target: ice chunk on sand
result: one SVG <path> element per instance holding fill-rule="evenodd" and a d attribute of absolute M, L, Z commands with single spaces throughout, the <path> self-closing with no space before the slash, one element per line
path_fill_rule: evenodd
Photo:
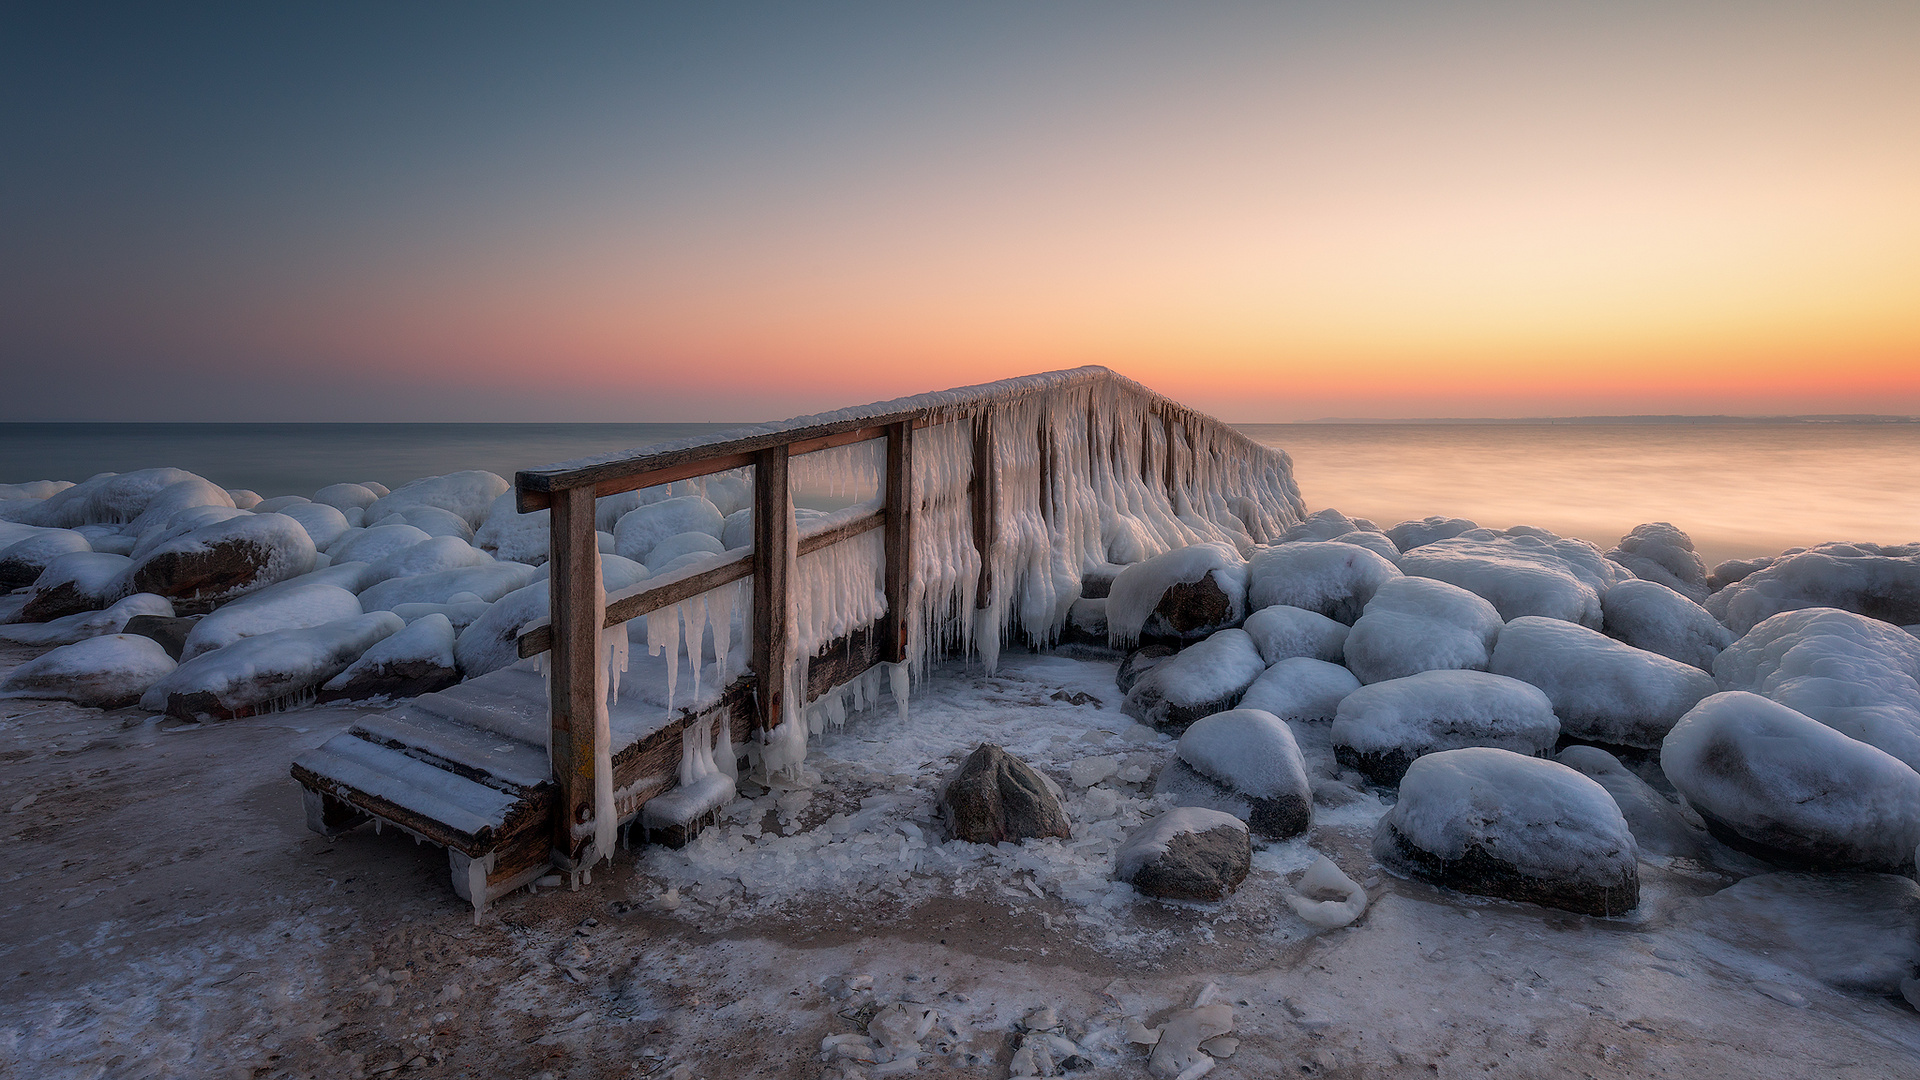
<path fill-rule="evenodd" d="M 1920 544 L 1884 545 L 1865 543 L 1826 543 L 1798 553 L 1787 554 L 1707 598 L 1707 609 L 1738 635 L 1780 612 L 1815 607 L 1839 608 L 1902 626 L 1920 622 Z"/>
<path fill-rule="evenodd" d="M 379 525 L 343 534 L 327 552 L 335 562 L 352 561 L 376 563 L 396 553 L 431 539 L 425 531 L 408 524 L 399 523 L 391 525 Z"/>
<path fill-rule="evenodd" d="M 1274 664 L 1256 678 L 1239 702 L 1239 708 L 1263 710 L 1283 720 L 1301 722 L 1331 721 L 1337 713 L 1340 702 L 1361 686 L 1358 679 L 1343 666 L 1305 657 L 1290 657 Z"/>
<path fill-rule="evenodd" d="M 1402 573 L 1393 563 L 1378 554 L 1350 544 L 1312 541 L 1279 545 L 1255 552 L 1249 563 L 1249 603 L 1256 611 L 1278 603 L 1306 609 L 1351 626 L 1380 585 Z"/>
<path fill-rule="evenodd" d="M 1709 593 L 1706 567 L 1694 548 L 1692 540 L 1685 532 L 1665 521 L 1638 525 L 1607 553 L 1607 557 L 1623 566 L 1639 579 L 1663 585 L 1696 602 L 1704 601 Z"/>
<path fill-rule="evenodd" d="M 1611 586 L 1602 596 L 1605 634 L 1636 648 L 1647 650 L 1711 672 L 1715 657 L 1736 638 L 1699 604 L 1657 582 L 1633 579 Z"/>
<path fill-rule="evenodd" d="M 1246 615 L 1247 569 L 1237 550 L 1227 543 L 1205 543 L 1176 548 L 1124 568 L 1112 582 L 1107 600 L 1108 639 L 1115 647 L 1126 648 L 1134 644 L 1163 600 L 1171 599 L 1176 606 L 1206 609 L 1168 629 L 1178 635 L 1205 627 L 1216 629 L 1240 622 Z M 1203 588 L 1203 582 L 1211 582 L 1211 589 Z"/>
<path fill-rule="evenodd" d="M 130 619 L 137 615 L 174 616 L 174 610 L 170 602 L 161 597 L 142 593 L 123 598 L 105 609 L 81 612 L 44 623 L 0 625 L 0 640 L 33 645 L 60 645 L 69 644 L 105 634 L 118 634 Z"/>
<path fill-rule="evenodd" d="M 1345 642 L 1351 628 L 1324 615 L 1288 605 L 1272 605 L 1258 610 L 1249 615 L 1242 627 L 1253 639 L 1265 662 L 1271 666 L 1291 657 L 1304 657 L 1337 663 L 1343 661 Z"/>
<path fill-rule="evenodd" d="M 1920 839 L 1920 775 L 1898 759 L 1772 700 L 1742 690 L 1713 694 L 1693 708 L 1666 737 L 1661 752 L 1661 768 L 1718 837 L 1731 846 L 1776 860 L 1822 868 L 1909 871 Z"/>
<path fill-rule="evenodd" d="M 691 531 L 703 532 L 720 539 L 724 526 L 724 517 L 710 500 L 698 495 L 685 495 L 639 506 L 621 518 L 613 529 L 617 553 L 629 559 L 651 566 L 649 557 L 654 546 L 672 536 Z"/>
<path fill-rule="evenodd" d="M 1492 602 L 1504 620 L 1535 614 L 1557 618 L 1598 629 L 1602 624 L 1601 592 L 1629 576 L 1625 568 L 1603 557 L 1597 548 L 1583 540 L 1559 538 L 1545 531 L 1522 526 L 1503 531 L 1476 529 L 1452 538 L 1426 544 L 1404 554 L 1400 565 L 1405 574 L 1438 579 L 1461 587 Z"/>
<path fill-rule="evenodd" d="M 1225 629 L 1155 665 L 1132 686 L 1122 710 L 1142 723 L 1183 727 L 1203 716 L 1234 707 L 1265 667 L 1250 637 L 1240 629 Z"/>
<path fill-rule="evenodd" d="M 176 664 L 163 647 L 150 638 L 136 635 L 110 634 L 61 646 L 16 667 L 0 683 L 0 698 L 31 698 L 63 700 L 100 708 L 111 708 L 132 704 L 154 683 L 175 669 Z"/>
<path fill-rule="evenodd" d="M 463 520 L 470 530 L 482 522 L 495 499 L 512 488 L 507 481 L 495 474 L 480 470 L 468 470 L 413 481 L 377 500 L 367 508 L 366 519 L 376 521 L 395 513 L 404 514 L 421 507 L 436 508 L 454 514 Z"/>
<path fill-rule="evenodd" d="M 1311 925 L 1325 929 L 1333 929 L 1350 925 L 1364 913 L 1368 905 L 1366 890 L 1349 877 L 1324 855 L 1317 855 L 1314 861 L 1285 897 L 1289 906 L 1298 916 Z M 1329 894 L 1336 898 L 1322 899 Z"/>
<path fill-rule="evenodd" d="M 318 626 L 361 615 L 362 609 L 359 599 L 351 591 L 327 584 L 308 584 L 285 589 L 277 589 L 228 604 L 201 618 L 187 635 L 181 657 L 183 662 L 207 652 L 228 646 L 241 639 L 284 629 Z"/>
<path fill-rule="evenodd" d="M 140 699 L 143 708 L 191 720 L 226 719 L 247 716 L 307 700 L 319 686 L 341 672 L 378 642 L 404 628 L 404 622 L 391 612 L 378 611 L 315 627 L 275 631 L 248 638 L 188 661 L 152 685 Z"/>
<path fill-rule="evenodd" d="M 1344 643 L 1344 655 L 1347 665 L 1362 683 L 1373 683 L 1430 670 L 1458 669 L 1485 670 L 1503 623 L 1492 603 L 1462 588 L 1430 578 L 1400 577 L 1382 583 Z"/>
<path fill-rule="evenodd" d="M 1512 620 L 1501 633 L 1491 663 L 1491 671 L 1527 682 L 1545 691 L 1559 717 L 1563 733 L 1574 738 L 1620 746 L 1655 749 L 1681 715 L 1717 689 L 1712 678 L 1693 666 L 1620 643 L 1593 630 L 1557 619 L 1530 616 Z"/>
<path fill-rule="evenodd" d="M 1474 746 L 1491 747 L 1531 755 L 1552 750 L 1561 728 L 1545 692 L 1522 681 L 1484 672 L 1451 670 L 1426 672 L 1364 686 L 1350 693 L 1340 704 L 1330 732 L 1336 758 L 1382 783 L 1396 783 L 1418 757 L 1436 752 Z"/>

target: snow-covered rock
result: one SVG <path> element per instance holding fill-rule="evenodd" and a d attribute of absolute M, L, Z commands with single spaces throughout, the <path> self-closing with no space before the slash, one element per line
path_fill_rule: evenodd
<path fill-rule="evenodd" d="M 1044 837 L 1071 838 L 1071 827 L 1055 787 L 1027 764 L 995 744 L 982 744 L 974 750 L 944 785 L 938 798 L 951 838 L 964 842 L 990 844 Z"/>
<path fill-rule="evenodd" d="M 356 662 L 322 685 L 319 700 L 361 700 L 374 697 L 408 697 L 440 690 L 461 680 L 454 653 L 456 635 L 452 624 L 443 613 L 424 616 L 370 647 Z"/>
<path fill-rule="evenodd" d="M 1377 860 L 1393 871 L 1463 892 L 1529 902 L 1591 915 L 1620 915 L 1639 905 L 1636 842 L 1612 796 L 1598 784 L 1564 765 L 1499 749 L 1476 747 L 1431 754 L 1413 763 L 1401 783 L 1398 802 L 1378 824 L 1372 849 Z"/>
<path fill-rule="evenodd" d="M 1432 578 L 1402 577 L 1383 582 L 1344 642 L 1344 661 L 1362 683 L 1374 683 L 1430 670 L 1485 670 L 1502 626 L 1501 617 L 1490 602 L 1464 589 Z"/>
<path fill-rule="evenodd" d="M 469 623 L 461 624 L 455 651 L 460 670 L 469 678 L 510 665 L 518 660 L 517 646 L 518 636 L 528 623 L 548 616 L 550 609 L 550 582 L 543 577 L 500 597 Z M 643 566 L 615 555 L 602 555 L 602 582 L 609 594 L 629 587 L 648 577 Z M 411 605 L 399 605 L 394 609 L 404 615 L 415 608 Z M 633 627 L 644 627 L 644 620 L 634 620 Z M 448 610 L 449 618 L 458 613 Z"/>
<path fill-rule="evenodd" d="M 1879 620 L 1831 608 L 1811 608 L 1782 613 L 1760 623 L 1721 655 L 1715 666 L 1716 681 L 1722 689 L 1752 691 L 1778 701 L 1851 737 L 1875 746 L 1920 771 L 1920 638 Z"/>
<path fill-rule="evenodd" d="M 534 565 L 544 564 L 549 558 L 551 512 L 545 509 L 525 514 L 517 512 L 514 492 L 508 491 L 494 501 L 483 523 L 474 535 L 473 546 L 488 552 L 497 558 Z"/>
<path fill-rule="evenodd" d="M 1179 759 L 1200 774 L 1234 794 L 1245 797 L 1250 807 L 1245 819 L 1251 831 L 1272 839 L 1283 839 L 1304 832 L 1311 824 L 1312 810 L 1311 795 L 1302 754 L 1287 724 L 1271 713 L 1255 709 L 1237 709 L 1210 715 L 1194 722 L 1180 737 L 1177 749 Z"/>
<path fill-rule="evenodd" d="M 1732 846 L 1781 863 L 1818 868 L 1911 871 L 1920 837 L 1920 774 L 1898 759 L 1768 698 L 1740 690 L 1716 694 L 1695 706 L 1667 735 L 1661 753 L 1662 770 L 1720 840 Z"/>
<path fill-rule="evenodd" d="M 37 504 L 29 516 L 28 523 L 47 527 L 70 528 L 85 524 L 130 522 L 139 517 L 162 491 L 177 483 L 204 480 L 195 474 L 176 468 L 154 468 L 119 474 L 103 473 L 57 492 Z"/>
<path fill-rule="evenodd" d="M 79 613 L 106 608 L 132 591 L 127 586 L 128 572 L 133 563 L 127 557 L 85 550 L 61 555 L 52 560 L 35 581 L 28 599 L 16 617 L 17 621 L 45 622 Z"/>
<path fill-rule="evenodd" d="M 157 642 L 137 635 L 107 634 L 58 647 L 15 668 L 0 683 L 0 698 L 33 698 L 69 701 L 98 708 L 113 708 L 134 703 L 153 684 L 176 668 L 175 662 Z"/>
<path fill-rule="evenodd" d="M 368 563 L 354 561 L 330 562 L 305 574 L 283 580 L 246 594 L 247 601 L 308 585 L 328 585 L 340 588 L 357 595 L 376 581 Z"/>
<path fill-rule="evenodd" d="M 156 528 L 168 525 L 182 512 L 209 507 L 237 510 L 229 493 L 208 481 L 196 476 L 167 486 L 154 494 L 140 514 L 125 528 L 129 535 L 140 536 Z"/>
<path fill-rule="evenodd" d="M 698 495 L 686 495 L 641 505 L 620 518 L 613 529 L 617 554 L 650 567 L 649 557 L 654 546 L 674 535 L 691 531 L 704 532 L 720 540 L 724 526 L 724 517 L 710 500 Z"/>
<path fill-rule="evenodd" d="M 1289 722 L 1321 722 L 1334 720 L 1341 701 L 1360 688 L 1361 682 L 1347 669 L 1339 665 L 1305 657 L 1290 657 L 1274 664 L 1256 678 L 1239 701 L 1239 708 L 1261 710 Z"/>
<path fill-rule="evenodd" d="M 474 537 L 474 529 L 461 515 L 437 506 L 417 505 L 397 512 L 375 517 L 371 507 L 362 517 L 363 527 L 403 524 L 413 525 L 431 537 L 452 536 L 470 543 Z"/>
<path fill-rule="evenodd" d="M 1453 670 L 1428 672 L 1360 687 L 1342 699 L 1329 733 L 1337 759 L 1382 784 L 1398 783 L 1414 761 L 1424 755 L 1466 747 L 1493 747 L 1530 756 L 1552 750 L 1561 728 L 1545 692 L 1522 681 L 1484 672 Z"/>
<path fill-rule="evenodd" d="M 373 564 L 395 553 L 432 539 L 425 531 L 411 525 L 401 523 L 353 530 L 339 538 L 327 552 L 335 562 L 355 561 Z"/>
<path fill-rule="evenodd" d="M 1659 654 L 1710 672 L 1717 654 L 1735 640 L 1735 636 L 1698 604 L 1658 582 L 1635 579 L 1613 585 L 1602 595 L 1605 634 L 1634 647 Z"/>
<path fill-rule="evenodd" d="M 1736 946 L 1747 956 L 1761 956 L 1842 991 L 1897 998 L 1920 964 L 1920 884 L 1896 875 L 1855 873 L 1831 874 L 1768 873 L 1752 876 L 1698 902 L 1696 917 L 1700 930 Z"/>
<path fill-rule="evenodd" d="M 353 483 L 338 483 L 323 487 L 313 494 L 311 501 L 316 504 L 331 506 L 344 514 L 351 509 L 365 510 L 379 499 L 380 495 L 364 485 Z"/>
<path fill-rule="evenodd" d="M 1206 543 L 1177 548 L 1125 567 L 1112 582 L 1107 599 L 1108 634 L 1116 648 L 1134 645 L 1143 631 L 1151 636 L 1193 640 L 1241 622 L 1247 613 L 1247 569 L 1237 550 L 1227 543 Z"/>
<path fill-rule="evenodd" d="M 493 605 L 477 599 L 462 600 L 471 594 L 457 594 L 442 604 L 401 604 L 391 609 L 410 625 L 414 622 L 429 615 L 441 615 L 447 619 L 457 635 L 484 616 Z"/>
<path fill-rule="evenodd" d="M 1504 620 L 1537 614 L 1596 628 L 1602 626 L 1601 592 L 1630 576 L 1623 567 L 1603 557 L 1597 548 L 1583 540 L 1559 538 L 1536 528 L 1520 527 L 1502 531 L 1478 529 L 1418 547 L 1403 554 L 1400 566 L 1406 574 L 1438 579 L 1458 586 L 1491 601 Z"/>
<path fill-rule="evenodd" d="M 1345 643 L 1351 627 L 1319 613 L 1287 605 L 1273 605 L 1257 610 L 1248 616 L 1242 627 L 1253 639 L 1265 662 L 1271 666 L 1291 657 L 1304 657 L 1337 663 L 1343 660 Z"/>
<path fill-rule="evenodd" d="M 1116 878 L 1129 883 L 1142 894 L 1159 898 L 1198 901 L 1216 901 L 1237 889 L 1251 868 L 1251 845 L 1247 825 L 1232 814 L 1200 807 L 1177 807 L 1143 824 L 1128 837 L 1116 856 Z"/>
<path fill-rule="evenodd" d="M 1920 622 L 1920 544 L 1884 545 L 1865 543 L 1827 543 L 1796 553 L 1784 555 L 1707 598 L 1706 608 L 1736 634 L 1743 634 L 1769 617 L 1787 611 L 1817 607 L 1839 608 L 1902 626 Z"/>
<path fill-rule="evenodd" d="M 65 481 L 37 480 L 23 483 L 7 484 L 0 484 L 0 501 L 23 500 L 44 500 L 61 491 L 74 486 L 73 482 Z"/>
<path fill-rule="evenodd" d="M 1256 552 L 1248 563 L 1250 605 L 1255 611 L 1278 603 L 1303 608 L 1351 626 L 1382 583 L 1401 575 L 1401 570 L 1381 555 L 1351 544 L 1310 541 L 1273 546 Z"/>
<path fill-rule="evenodd" d="M 1257 649 L 1245 631 L 1227 628 L 1156 664 L 1135 682 L 1123 703 L 1123 711 L 1143 723 L 1181 728 L 1206 715 L 1233 708 L 1265 667 Z"/>
<path fill-rule="evenodd" d="M 276 513 L 285 507 L 308 503 L 312 501 L 304 496 L 294 495 L 283 495 L 262 500 L 253 508 L 256 513 Z"/>
<path fill-rule="evenodd" d="M 227 647 L 193 658 L 153 684 L 140 699 L 141 707 L 188 720 L 222 720 L 248 716 L 306 700 L 324 683 L 343 671 L 373 645 L 404 628 L 403 620 L 390 612 L 378 611 L 315 627 L 281 630 L 242 639 Z"/>
<path fill-rule="evenodd" d="M 292 518 L 276 513 L 243 515 L 199 527 L 163 543 L 136 561 L 130 571 L 131 591 L 152 593 L 170 598 L 178 609 L 190 612 L 206 610 L 273 583 L 312 571 L 317 552 L 306 530 Z"/>
<path fill-rule="evenodd" d="M 1675 722 L 1698 702 L 1718 690 L 1713 679 L 1696 667 L 1618 642 L 1594 630 L 1553 618 L 1527 616 L 1510 621 L 1501 633 L 1489 668 L 1495 673 L 1524 681 L 1544 690 L 1559 718 L 1563 733 L 1574 738 L 1613 745 L 1650 749 L 1658 747 Z"/>
<path fill-rule="evenodd" d="M 750 508 L 733 512 L 724 518 L 720 538 L 723 547 L 728 550 L 751 547 L 753 541 L 752 512 Z"/>
<path fill-rule="evenodd" d="M 173 616 L 173 608 L 166 599 L 149 594 L 134 594 L 117 601 L 105 609 L 80 612 L 43 623 L 0 625 L 0 640 L 33 645 L 65 645 L 102 635 L 120 633 L 130 619 L 140 615 Z"/>
<path fill-rule="evenodd" d="M 527 585 L 540 576 L 539 570 L 521 563 L 492 561 L 487 564 L 446 569 L 381 581 L 367 588 L 359 596 L 366 611 L 389 610 L 401 604 L 420 603 L 445 604 L 457 593 L 471 593 L 482 600 L 491 602 Z"/>
<path fill-rule="evenodd" d="M 1614 798 L 1641 851 L 1704 862 L 1710 858 L 1708 835 L 1702 822 L 1689 808 L 1661 794 L 1607 751 L 1592 746 L 1574 745 L 1560 751 L 1555 760 L 1595 781 Z"/>
<path fill-rule="evenodd" d="M 348 531 L 350 526 L 342 511 L 329 505 L 313 502 L 306 502 L 285 507 L 278 512 L 299 522 L 306 531 L 318 550 L 326 551 Z"/>
<path fill-rule="evenodd" d="M 1279 538 L 1278 543 L 1290 543 L 1308 541 L 1326 541 L 1357 530 L 1355 521 L 1334 508 L 1327 508 L 1309 515 L 1286 529 Z"/>
<path fill-rule="evenodd" d="M 481 470 L 467 470 L 434 477 L 417 479 L 378 499 L 367 507 L 367 520 L 377 521 L 396 513 L 405 514 L 422 507 L 436 508 L 453 514 L 464 520 L 470 531 L 484 521 L 493 502 L 512 486 L 498 475 Z"/>
<path fill-rule="evenodd" d="M 227 489 L 227 494 L 237 509 L 252 510 L 262 501 L 262 497 L 256 492 L 249 489 Z"/>
<path fill-rule="evenodd" d="M 1770 565 L 1775 561 L 1775 557 L 1770 556 L 1751 559 L 1730 559 L 1717 564 L 1708 574 L 1707 582 L 1711 592 L 1717 592 Z M 1806 549 L 1796 548 L 1782 554 L 1791 554 Z"/>
<path fill-rule="evenodd" d="M 1709 594 L 1707 571 L 1688 534 L 1668 522 L 1655 522 L 1638 525 L 1619 541 L 1618 545 L 1607 553 L 1607 557 L 1623 566 L 1638 579 L 1663 585 L 1696 602 L 1704 601 Z"/>
<path fill-rule="evenodd" d="M 1439 516 L 1429 516 L 1419 520 L 1403 521 L 1386 530 L 1386 534 L 1402 553 L 1439 540 L 1448 539 L 1479 528 L 1476 523 L 1463 518 Z"/>
<path fill-rule="evenodd" d="M 164 522 L 138 533 L 133 545 L 126 553 L 137 562 L 166 544 L 194 530 L 233 519 L 251 516 L 251 511 L 215 506 L 199 506 L 185 509 L 173 514 Z M 94 550 L 105 550 L 97 542 Z"/>
<path fill-rule="evenodd" d="M 42 529 L 29 536 L 0 547 L 0 589 L 18 588 L 34 583 L 53 560 L 64 555 L 95 550 L 88 539 L 79 532 L 65 529 Z"/>
<path fill-rule="evenodd" d="M 658 565 L 665 566 L 682 557 L 691 554 L 722 554 L 725 550 L 720 540 L 710 534 L 702 532 L 686 532 L 669 537 L 655 545 L 649 555 Z"/>
<path fill-rule="evenodd" d="M 453 536 L 433 537 L 407 548 L 392 553 L 371 564 L 371 573 L 376 583 L 398 578 L 410 578 L 425 574 L 468 567 L 496 565 L 497 561 L 487 552 L 480 550 Z"/>
<path fill-rule="evenodd" d="M 362 613 L 361 603 L 352 592 L 333 585 L 314 583 L 283 589 L 270 590 L 223 606 L 198 621 L 186 638 L 181 659 L 185 662 L 204 653 L 226 647 L 241 639 L 279 630 L 317 626 L 357 616 Z"/>

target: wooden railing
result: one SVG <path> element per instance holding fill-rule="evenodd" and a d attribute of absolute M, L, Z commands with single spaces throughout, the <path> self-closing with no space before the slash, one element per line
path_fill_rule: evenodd
<path fill-rule="evenodd" d="M 551 755 L 566 814 L 555 814 L 555 860 L 569 868 L 580 853 L 577 829 L 594 813 L 592 736 L 595 708 L 597 549 L 595 499 L 740 468 L 753 471 L 752 548 L 745 553 L 649 580 L 607 597 L 603 627 L 613 627 L 751 575 L 752 669 L 756 683 L 757 725 L 762 734 L 799 719 L 806 702 L 787 702 L 784 676 L 795 658 L 785 615 L 796 558 L 877 529 L 883 530 L 885 615 L 877 630 L 878 660 L 897 663 L 909 660 L 909 595 L 914 539 L 914 431 L 959 420 L 973 419 L 973 479 L 969 493 L 974 543 L 981 556 L 975 607 L 985 610 L 994 599 L 993 558 L 1001 496 L 994 442 L 993 413 L 1027 397 L 1107 382 L 1141 399 L 1163 427 L 1166 448 L 1159 479 L 1171 493 L 1180 477 L 1175 445 L 1189 446 L 1193 459 L 1227 446 L 1246 454 L 1281 456 L 1213 418 L 1186 408 L 1102 367 L 1087 367 L 899 400 L 647 450 L 520 471 L 515 477 L 519 512 L 550 510 L 551 613 L 547 625 L 531 627 L 518 640 L 522 658 L 550 651 Z M 792 542 L 790 463 L 798 455 L 880 439 L 886 440 L 884 490 L 877 510 Z"/>

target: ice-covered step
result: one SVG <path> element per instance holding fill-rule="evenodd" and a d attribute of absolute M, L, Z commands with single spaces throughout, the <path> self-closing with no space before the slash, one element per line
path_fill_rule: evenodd
<path fill-rule="evenodd" d="M 415 698 L 400 710 L 416 716 L 425 715 L 439 717 L 540 747 L 546 746 L 549 723 L 547 691 L 544 680 L 537 672 L 510 667 L 485 674 L 447 689 Z"/>
<path fill-rule="evenodd" d="M 351 727 L 351 732 L 371 741 L 404 746 L 521 788 L 532 788 L 551 781 L 550 765 L 544 746 L 407 707 L 380 714 L 369 715 Z"/>
<path fill-rule="evenodd" d="M 344 733 L 294 759 L 293 775 L 308 787 L 427 837 L 477 856 L 489 852 L 504 835 L 517 827 L 533 808 L 528 799 L 463 777 L 402 752 Z"/>

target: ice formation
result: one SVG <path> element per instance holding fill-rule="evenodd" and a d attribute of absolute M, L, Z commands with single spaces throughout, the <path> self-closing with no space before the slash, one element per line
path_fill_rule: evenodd
<path fill-rule="evenodd" d="M 1209 577 L 1226 597 L 1230 608 L 1223 624 L 1239 624 L 1246 614 L 1247 565 L 1233 545 L 1223 541 L 1176 548 L 1125 568 L 1113 581 L 1107 601 L 1108 636 L 1114 646 L 1126 649 L 1136 643 L 1144 625 L 1171 586 L 1190 585 Z"/>
<path fill-rule="evenodd" d="M 1266 669 L 1250 637 L 1243 630 L 1227 628 L 1155 665 L 1129 690 L 1124 711 L 1145 723 L 1183 726 L 1201 716 L 1236 706 L 1248 688 Z"/>
<path fill-rule="evenodd" d="M 1807 550 L 1784 555 L 1711 596 L 1706 600 L 1706 608 L 1737 634 L 1743 634 L 1762 621 L 1781 612 L 1814 607 L 1840 608 L 1902 626 L 1920 622 L 1920 544 L 1894 545 L 1824 543 Z"/>
<path fill-rule="evenodd" d="M 1503 622 L 1491 603 L 1462 588 L 1429 578 L 1397 577 L 1382 583 L 1343 642 L 1345 663 L 1362 683 L 1373 683 L 1430 670 L 1458 669 L 1485 670 Z"/>
<path fill-rule="evenodd" d="M 1368 905 L 1367 891 L 1338 868 L 1326 855 L 1317 855 L 1311 866 L 1293 885 L 1293 891 L 1286 895 L 1286 901 L 1295 914 L 1313 926 L 1325 929 L 1336 929 L 1350 925 L 1364 913 Z M 1314 899 L 1327 894 L 1334 894 L 1339 899 Z"/>
<path fill-rule="evenodd" d="M 488 552 L 497 558 L 535 565 L 545 563 L 549 556 L 550 532 L 550 511 L 545 509 L 526 514 L 517 512 L 515 493 L 510 491 L 498 497 L 492 504 L 485 519 L 474 535 L 473 546 Z"/>
<path fill-rule="evenodd" d="M 1700 605 L 1658 582 L 1635 579 L 1619 582 L 1602 595 L 1604 633 L 1634 647 L 1663 655 L 1711 673 L 1716 656 L 1737 638 Z"/>
<path fill-rule="evenodd" d="M 34 529 L 32 533 L 9 544 L 5 541 L 6 534 L 0 532 L 0 588 L 31 584 L 55 558 L 68 554 L 95 550 L 87 538 L 79 532 L 65 529 Z"/>
<path fill-rule="evenodd" d="M 1304 657 L 1336 663 L 1344 659 L 1345 644 L 1351 627 L 1319 613 L 1288 605 L 1272 605 L 1261 608 L 1248 616 L 1242 627 L 1253 639 L 1265 662 L 1271 666 L 1291 657 Z"/>
<path fill-rule="evenodd" d="M 1438 516 L 1430 516 L 1423 519 L 1404 521 L 1386 530 L 1386 534 L 1403 553 L 1432 542 L 1451 538 L 1479 528 L 1477 524 L 1467 519 Z"/>
<path fill-rule="evenodd" d="M 397 524 L 411 524 L 431 536 L 452 536 L 471 542 L 475 535 L 473 527 L 461 515 L 440 507 L 424 504 L 409 507 L 401 511 L 376 517 L 370 512 L 362 515 L 362 525 L 369 527 Z"/>
<path fill-rule="evenodd" d="M 362 614 L 361 602 L 351 591 L 327 584 L 309 584 L 253 595 L 223 606 L 201 618 L 187 635 L 181 659 L 185 661 L 231 644 L 241 639 L 277 630 L 317 626 Z"/>
<path fill-rule="evenodd" d="M 1538 686 L 1550 698 L 1564 734 L 1583 740 L 1646 749 L 1656 748 L 1676 721 L 1694 705 L 1717 690 L 1713 680 L 1698 668 L 1618 642 L 1596 631 L 1557 619 L 1532 616 L 1513 619 L 1501 633 L 1491 662 L 1491 671 Z"/>
<path fill-rule="evenodd" d="M 1285 721 L 1312 722 L 1332 721 L 1335 717 L 1341 701 L 1360 688 L 1361 682 L 1347 669 L 1339 665 L 1305 657 L 1290 657 L 1274 664 L 1256 678 L 1239 701 L 1239 708 L 1263 710 Z"/>
<path fill-rule="evenodd" d="M 1351 626 L 1382 584 L 1401 575 L 1401 570 L 1381 555 L 1353 545 L 1321 541 L 1306 541 L 1275 546 L 1255 553 L 1249 563 L 1249 604 L 1255 610 L 1282 604 L 1307 609 Z"/>
<path fill-rule="evenodd" d="M 353 509 L 365 510 L 379 499 L 380 495 L 364 485 L 353 483 L 337 483 L 320 488 L 311 498 L 314 503 L 331 506 L 343 513 Z"/>
<path fill-rule="evenodd" d="M 1573 622 L 1597 629 L 1602 625 L 1601 592 L 1630 576 L 1625 568 L 1603 557 L 1596 547 L 1582 540 L 1560 538 L 1544 531 L 1523 526 L 1501 531 L 1477 529 L 1420 546 L 1403 554 L 1400 566 L 1406 574 L 1438 579 L 1458 586 L 1489 600 L 1505 620 L 1536 614 Z"/>
<path fill-rule="evenodd" d="M 1670 523 L 1654 522 L 1635 526 L 1606 557 L 1619 563 L 1639 579 L 1664 585 L 1696 602 L 1704 601 L 1709 593 L 1706 568 L 1687 534 Z"/>
<path fill-rule="evenodd" d="M 33 508 L 26 523 L 44 526 L 67 528 L 88 524 L 132 522 L 144 512 L 157 496 L 174 484 L 204 480 L 194 474 L 175 468 L 152 468 L 121 474 L 103 473 L 53 494 Z"/>

